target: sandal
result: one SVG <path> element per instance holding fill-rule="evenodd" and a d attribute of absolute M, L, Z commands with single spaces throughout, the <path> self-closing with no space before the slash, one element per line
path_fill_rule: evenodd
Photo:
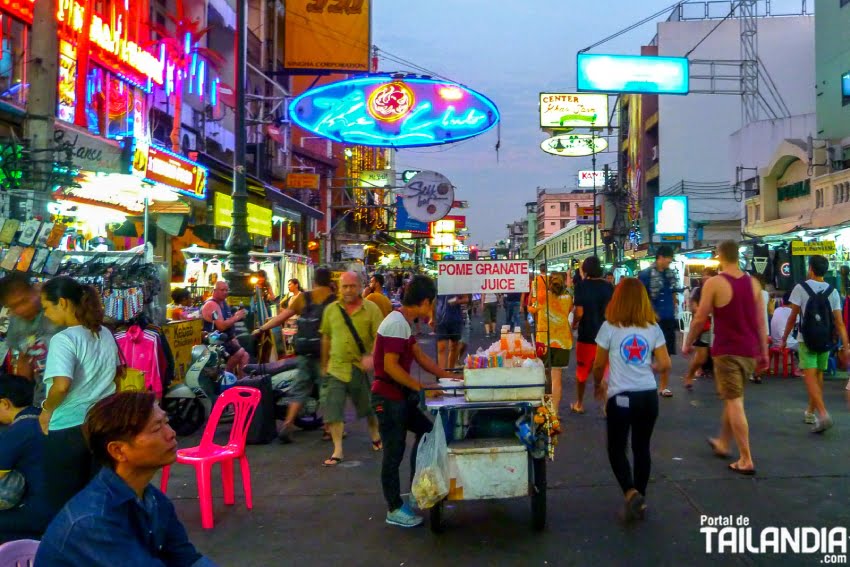
<path fill-rule="evenodd" d="M 343 462 L 343 458 L 342 457 L 338 457 L 332 456 L 323 462 L 323 466 L 326 467 L 334 467 L 338 465 L 339 463 Z"/>
<path fill-rule="evenodd" d="M 705 439 L 711 448 L 714 455 L 719 458 L 727 459 L 731 456 L 730 453 L 721 451 L 718 448 L 717 441 L 709 437 Z"/>
<path fill-rule="evenodd" d="M 571 412 L 578 414 L 584 414 L 585 410 L 582 408 L 577 407 L 577 403 L 570 404 L 570 408 Z"/>
<path fill-rule="evenodd" d="M 659 392 L 659 396 L 667 398 L 669 398 L 673 397 L 673 393 L 672 392 L 669 388 L 665 388 Z"/>
<path fill-rule="evenodd" d="M 381 451 L 383 447 L 381 439 L 377 439 L 379 440 L 372 441 L 372 447 L 373 451 L 377 452 Z"/>
<path fill-rule="evenodd" d="M 739 467 L 737 462 L 729 464 L 728 469 L 736 473 L 746 476 L 753 476 L 757 473 L 755 469 L 744 469 Z"/>

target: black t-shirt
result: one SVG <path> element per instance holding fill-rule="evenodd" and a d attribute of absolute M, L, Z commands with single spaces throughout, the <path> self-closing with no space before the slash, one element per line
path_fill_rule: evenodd
<path fill-rule="evenodd" d="M 613 285 L 602 279 L 584 279 L 580 285 L 576 286 L 575 305 L 583 308 L 583 314 L 578 327 L 578 342 L 594 344 L 598 333 L 605 320 L 605 311 L 614 291 Z"/>

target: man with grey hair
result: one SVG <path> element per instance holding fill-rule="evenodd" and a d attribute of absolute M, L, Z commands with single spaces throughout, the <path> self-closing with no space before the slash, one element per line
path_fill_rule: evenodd
<path fill-rule="evenodd" d="M 359 418 L 367 418 L 373 450 L 378 451 L 382 448 L 377 419 L 371 407 L 370 382 L 369 373 L 373 368 L 371 357 L 378 329 L 383 319 L 383 314 L 377 305 L 361 297 L 362 286 L 359 276 L 351 271 L 341 275 L 339 282 L 340 299 L 326 308 L 323 315 L 320 330 L 322 336 L 321 351 L 322 386 L 320 403 L 334 446 L 333 455 L 322 463 L 327 467 L 333 467 L 343 461 L 343 439 L 345 402 L 348 397 L 352 400 Z"/>

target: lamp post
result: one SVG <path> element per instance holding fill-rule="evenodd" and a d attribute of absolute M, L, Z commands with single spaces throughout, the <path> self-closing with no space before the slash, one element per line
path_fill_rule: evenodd
<path fill-rule="evenodd" d="M 591 123 L 591 136 L 590 141 L 592 156 L 592 167 L 593 189 L 593 255 L 597 257 L 597 240 L 598 226 L 597 203 L 596 170 L 596 151 L 595 144 L 596 132 L 594 123 Z"/>
<path fill-rule="evenodd" d="M 235 115 L 235 138 L 232 201 L 232 226 L 224 248 L 229 252 L 230 271 L 225 274 L 234 296 L 246 297 L 251 295 L 252 290 L 248 281 L 250 240 L 247 228 L 247 196 L 246 175 L 246 144 L 247 140 L 245 102 L 247 51 L 247 0 L 237 0 L 236 13 L 236 73 L 235 88 L 236 92 Z"/>

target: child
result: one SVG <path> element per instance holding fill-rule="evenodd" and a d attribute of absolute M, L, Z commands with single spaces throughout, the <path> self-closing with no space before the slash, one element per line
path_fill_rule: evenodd
<path fill-rule="evenodd" d="M 45 437 L 40 428 L 38 417 L 41 410 L 32 406 L 35 384 L 26 378 L 14 375 L 1 375 L 0 380 L 0 424 L 9 426 L 0 436 L 0 500 L 17 500 L 17 490 L 11 486 L 14 475 L 9 475 L 13 470 L 24 477 L 25 490 L 22 500 L 9 509 L 0 509 L 0 543 L 20 539 L 39 539 L 50 521 L 52 514 L 45 498 L 45 482 L 43 472 L 43 450 Z"/>

